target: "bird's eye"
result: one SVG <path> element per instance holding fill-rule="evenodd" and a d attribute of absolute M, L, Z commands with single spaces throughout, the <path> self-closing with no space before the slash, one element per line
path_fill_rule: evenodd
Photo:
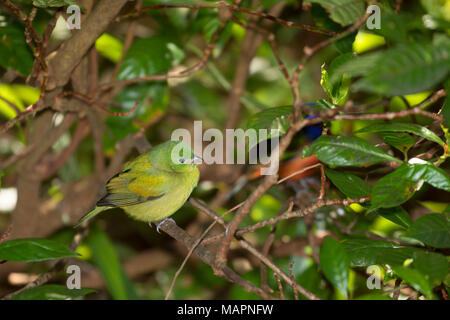
<path fill-rule="evenodd" d="M 185 160 L 186 159 L 182 158 L 179 160 L 182 165 L 185 161 Z"/>

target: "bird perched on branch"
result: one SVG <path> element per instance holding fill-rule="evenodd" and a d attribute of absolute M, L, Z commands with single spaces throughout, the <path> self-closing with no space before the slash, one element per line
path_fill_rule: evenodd
<path fill-rule="evenodd" d="M 178 210 L 187 200 L 193 190 L 197 186 L 199 179 L 199 171 L 196 165 L 201 162 L 201 158 L 197 157 L 189 146 L 180 141 L 168 141 L 155 147 L 128 163 L 124 170 L 109 180 L 106 185 L 107 191 L 106 195 L 98 201 L 95 208 L 80 219 L 76 227 L 92 218 L 101 212 L 111 208 L 118 207 L 122 208 L 128 215 L 137 220 L 149 223 L 166 219 Z"/>

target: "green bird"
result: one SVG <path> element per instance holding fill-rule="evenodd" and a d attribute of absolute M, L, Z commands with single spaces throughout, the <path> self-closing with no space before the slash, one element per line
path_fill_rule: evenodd
<path fill-rule="evenodd" d="M 196 165 L 201 162 L 201 158 L 197 157 L 189 146 L 180 141 L 168 141 L 155 147 L 128 163 L 124 170 L 109 180 L 106 185 L 107 192 L 105 196 L 98 201 L 95 208 L 80 219 L 76 227 L 105 210 L 116 207 L 122 208 L 128 215 L 137 220 L 149 223 L 166 219 L 178 210 L 187 200 L 193 190 L 197 186 L 199 179 L 199 171 Z"/>

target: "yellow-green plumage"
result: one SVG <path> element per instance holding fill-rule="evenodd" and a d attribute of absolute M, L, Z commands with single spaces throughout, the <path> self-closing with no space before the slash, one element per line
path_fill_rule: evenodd
<path fill-rule="evenodd" d="M 105 210 L 114 207 L 121 207 L 134 219 L 146 222 L 158 221 L 168 217 L 177 211 L 187 200 L 191 193 L 198 183 L 199 177 L 199 171 L 196 165 L 196 158 L 192 150 L 182 142 L 176 141 L 168 141 L 153 148 L 148 152 L 139 156 L 128 164 L 122 172 L 110 179 L 107 185 L 107 194 L 97 202 L 97 207 L 82 218 L 76 226 Z M 175 152 L 174 148 L 179 149 L 185 147 L 179 152 Z"/>

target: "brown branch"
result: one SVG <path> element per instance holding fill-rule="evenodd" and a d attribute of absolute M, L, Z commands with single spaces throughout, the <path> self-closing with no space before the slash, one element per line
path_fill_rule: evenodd
<path fill-rule="evenodd" d="M 247 250 L 261 261 L 271 269 L 288 283 L 290 283 L 289 275 L 287 275 L 267 258 L 268 257 L 261 253 L 255 248 L 247 241 L 237 236 L 240 245 Z M 191 199 L 191 203 L 197 208 L 203 212 L 207 214 L 225 228 L 227 228 L 227 225 L 223 219 L 217 215 L 214 211 L 207 207 L 203 205 L 195 199 Z M 304 288 L 298 284 L 292 284 L 306 297 L 311 300 L 316 300 L 318 299 L 315 295 Z M 220 276 L 220 272 L 216 272 Z"/>
<path fill-rule="evenodd" d="M 238 227 L 242 220 L 250 211 L 252 207 L 256 202 L 270 187 L 276 183 L 277 179 L 277 175 L 271 175 L 260 184 L 257 188 L 250 196 L 246 201 L 243 206 L 239 209 L 233 219 L 230 223 L 227 228 L 226 234 L 220 247 L 216 259 L 216 265 L 219 269 L 223 268 L 226 264 L 227 256 L 231 242 Z"/>
<path fill-rule="evenodd" d="M 9 224 L 9 226 L 7 228 L 0 237 L 0 243 L 4 243 L 2 242 L 6 241 L 10 234 L 12 230 L 12 224 Z"/>
<path fill-rule="evenodd" d="M 311 32 L 332 36 L 336 36 L 338 34 L 336 32 L 318 28 L 314 26 L 295 23 L 291 21 L 287 21 L 265 12 L 251 10 L 246 8 L 238 7 L 239 3 L 235 4 L 229 4 L 224 1 L 220 1 L 216 4 L 206 5 L 174 4 L 166 4 L 154 5 L 146 6 L 139 10 L 135 10 L 121 17 L 116 18 L 114 22 L 118 22 L 125 18 L 133 17 L 139 15 L 145 11 L 151 10 L 164 9 L 176 8 L 199 9 L 227 9 L 236 12 L 241 12 L 250 15 L 256 16 L 282 25 L 289 28 L 295 28 Z"/>
<path fill-rule="evenodd" d="M 253 292 L 262 298 L 270 300 L 274 298 L 268 294 L 262 289 L 257 287 L 252 283 L 246 280 L 241 277 L 231 269 L 227 267 L 225 267 L 220 270 L 220 274 L 223 278 L 240 286 L 245 290 L 249 292 Z M 192 237 L 170 220 L 166 220 L 160 225 L 160 229 L 179 242 L 185 245 L 189 249 L 193 247 L 196 241 L 193 237 Z M 215 265 L 214 267 L 215 256 L 212 252 L 200 245 L 199 245 L 194 249 L 194 253 L 205 263 L 211 266 L 214 271 Z"/>
<path fill-rule="evenodd" d="M 68 81 L 73 70 L 80 62 L 94 43 L 97 38 L 102 34 L 127 2 L 127 0 L 117 0 L 113 1 L 107 0 L 100 0 L 93 9 L 87 18 L 82 23 L 80 32 L 74 32 L 72 37 L 64 43 L 64 45 L 50 62 L 52 73 L 52 80 L 49 84 L 49 89 L 64 86 Z"/>
<path fill-rule="evenodd" d="M 289 271 L 291 279 L 291 284 L 294 284 L 296 282 L 294 277 L 293 270 L 294 261 L 291 261 L 290 264 Z M 295 300 L 298 300 L 297 288 L 296 286 L 292 286 L 294 292 L 294 296 Z"/>
<path fill-rule="evenodd" d="M 277 274 L 275 273 L 274 272 L 274 276 L 276 280 L 278 285 L 278 289 L 280 294 L 280 298 L 281 300 L 285 300 L 285 298 L 283 290 L 282 284 Z"/>
<path fill-rule="evenodd" d="M 55 108 L 59 108 L 60 103 L 61 105 L 60 99 L 63 97 L 67 96 L 71 96 L 71 95 L 87 103 L 88 104 L 93 104 L 105 112 L 112 116 L 123 117 L 127 116 L 133 113 L 137 108 L 138 104 L 138 100 L 135 101 L 135 104 L 131 110 L 124 112 L 117 112 L 111 111 L 95 100 L 93 98 L 79 92 L 70 91 L 66 91 L 58 95 L 55 99 Z"/>
<path fill-rule="evenodd" d="M 202 241 L 204 238 L 209 232 L 216 224 L 219 221 L 215 219 L 201 235 L 196 241 L 189 251 L 179 268 L 176 272 L 170 286 L 168 291 L 165 297 L 165 300 L 168 300 L 175 284 L 176 280 L 183 269 L 189 258 L 197 247 Z M 239 208 L 243 203 L 242 203 L 238 205 L 229 210 L 228 210 L 220 216 L 222 218 L 228 214 Z"/>
<path fill-rule="evenodd" d="M 338 205 L 343 206 L 347 206 L 353 203 L 362 203 L 368 201 L 371 197 L 362 197 L 354 199 L 334 200 L 322 200 L 318 201 L 309 207 L 300 210 L 288 211 L 279 216 L 270 218 L 262 221 L 250 226 L 237 230 L 236 233 L 237 236 L 253 231 L 278 222 L 282 220 L 287 220 L 287 219 L 303 217 L 323 207 L 328 206 L 333 206 Z"/>
<path fill-rule="evenodd" d="M 183 70 L 179 71 L 170 71 L 164 74 L 158 74 L 145 76 L 137 78 L 127 79 L 110 82 L 104 84 L 99 87 L 99 91 L 104 91 L 114 87 L 121 87 L 126 86 L 137 83 L 153 81 L 162 81 L 167 80 L 171 78 L 181 78 L 188 77 L 205 66 L 216 44 L 215 42 L 219 36 L 214 37 L 214 41 L 210 42 L 206 47 L 204 51 L 203 56 L 199 62 L 192 66 Z"/>

